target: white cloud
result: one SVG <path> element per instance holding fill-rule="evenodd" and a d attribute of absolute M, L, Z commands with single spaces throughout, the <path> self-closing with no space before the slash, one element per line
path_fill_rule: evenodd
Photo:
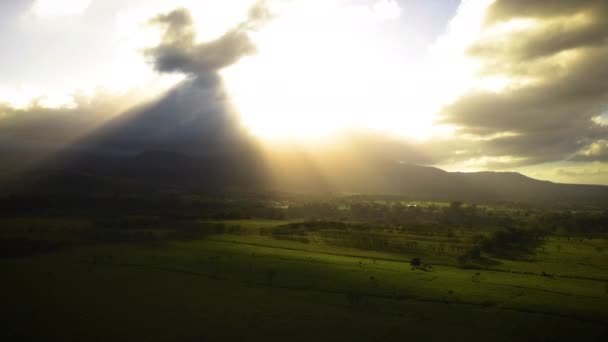
<path fill-rule="evenodd" d="M 383 19 L 385 20 L 398 18 L 401 14 L 402 9 L 396 1 L 392 0 L 380 0 L 374 4 L 372 9 L 377 18 L 382 20 Z"/>
<path fill-rule="evenodd" d="M 89 7 L 91 0 L 36 0 L 33 4 L 32 11 L 37 17 L 48 17 L 67 16 L 76 15 L 82 13 Z"/>

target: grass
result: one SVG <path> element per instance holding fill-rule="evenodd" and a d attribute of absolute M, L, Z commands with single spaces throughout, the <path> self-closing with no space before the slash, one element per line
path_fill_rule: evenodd
<path fill-rule="evenodd" d="M 608 290 L 606 283 L 606 248 L 607 240 L 577 241 L 552 238 L 528 260 L 497 260 L 501 263 L 489 270 L 462 269 L 449 265 L 434 265 L 426 271 L 412 268 L 408 262 L 411 255 L 335 246 L 313 238 L 309 243 L 275 239 L 272 234 L 259 235 L 259 230 L 283 227 L 286 221 L 222 221 L 226 225 L 243 225 L 248 233 L 213 235 L 205 239 L 142 244 L 101 244 L 76 247 L 49 254 L 0 260 L 3 277 L 0 287 L 2 334 L 10 340 L 28 339 L 77 340 L 145 340 L 175 341 L 284 340 L 299 341 L 322 340 L 493 340 L 603 340 L 608 322 Z M 560 276 L 542 276 L 542 271 Z"/>
<path fill-rule="evenodd" d="M 263 228 L 273 228 L 291 223 L 298 222 L 293 220 L 272 220 L 256 219 L 254 220 L 232 220 L 210 221 L 203 221 L 203 222 L 223 224 L 227 226 L 237 226 L 245 228 L 249 228 L 253 230 Z"/>

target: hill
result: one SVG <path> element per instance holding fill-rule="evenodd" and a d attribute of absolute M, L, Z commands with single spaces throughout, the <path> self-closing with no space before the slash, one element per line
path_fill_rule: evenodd
<path fill-rule="evenodd" d="M 397 162 L 387 162 L 359 167 L 346 162 L 320 168 L 296 153 L 289 159 L 269 161 L 239 158 L 232 155 L 222 155 L 199 157 L 176 152 L 157 150 L 147 150 L 133 156 L 96 159 L 91 156 L 82 156 L 70 162 L 47 164 L 43 167 L 11 177 L 11 181 L 4 184 L 5 192 L 30 192 L 62 194 L 108 194 L 150 191 L 275 191 L 346 194 L 397 195 L 412 199 L 449 201 L 460 200 L 475 202 L 493 202 L 502 201 L 532 203 L 593 205 L 602 206 L 608 203 L 608 186 L 564 184 L 538 180 L 513 172 L 447 172 L 438 168 Z"/>

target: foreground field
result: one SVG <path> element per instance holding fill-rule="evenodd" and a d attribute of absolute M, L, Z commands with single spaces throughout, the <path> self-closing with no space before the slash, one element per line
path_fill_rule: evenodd
<path fill-rule="evenodd" d="M 331 340 L 485 340 L 598 341 L 606 339 L 608 320 L 608 296 L 607 241 L 602 239 L 584 240 L 550 238 L 532 255 L 524 260 L 493 260 L 487 268 L 465 269 L 435 261 L 449 260 L 447 252 L 434 258 L 428 253 L 422 257 L 430 266 L 414 268 L 408 263 L 412 255 L 338 245 L 319 238 L 319 230 L 315 229 L 293 236 L 285 233 L 286 221 L 222 221 L 223 232 L 199 238 L 138 243 L 109 243 L 84 245 L 25 257 L 0 259 L 3 280 L 0 286 L 2 334 L 10 340 L 176 340 L 180 341 L 273 340 L 309 341 L 314 339 Z M 427 238 L 419 236 L 416 245 L 439 243 L 443 237 Z M 414 241 L 416 236 L 404 234 L 403 240 Z M 74 225 L 77 229 L 87 229 L 86 224 Z"/>

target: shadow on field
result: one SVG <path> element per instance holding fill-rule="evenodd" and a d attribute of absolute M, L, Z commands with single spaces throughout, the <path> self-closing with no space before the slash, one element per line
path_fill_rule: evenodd
<path fill-rule="evenodd" d="M 23 238 L 7 238 L 5 239 L 0 239 L 0 258 L 16 258 L 34 256 L 34 255 L 50 253 L 63 249 L 67 247 L 66 243 L 57 241 L 39 240 Z"/>
<path fill-rule="evenodd" d="M 529 259 L 530 255 L 535 255 L 538 248 L 544 244 L 544 240 L 542 239 L 543 233 L 539 231 L 522 229 L 510 228 L 511 229 L 502 230 L 495 232 L 491 237 L 482 239 L 478 243 L 478 248 L 482 251 L 493 257 L 510 260 L 516 260 Z"/>

